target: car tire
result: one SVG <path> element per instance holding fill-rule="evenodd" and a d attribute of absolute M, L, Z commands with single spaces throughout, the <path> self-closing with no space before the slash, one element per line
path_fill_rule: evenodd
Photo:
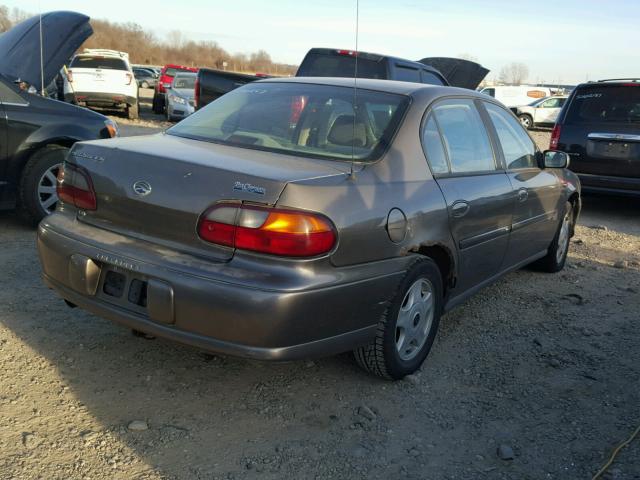
<path fill-rule="evenodd" d="M 58 199 L 56 191 L 56 178 L 58 169 L 62 166 L 69 149 L 58 145 L 49 145 L 38 150 L 30 157 L 25 166 L 22 173 L 19 188 L 19 198 L 20 208 L 23 214 L 29 222 L 35 225 L 54 210 Z"/>
<path fill-rule="evenodd" d="M 143 81 L 140 86 L 141 88 L 148 89 L 149 87 L 149 86 L 148 82 L 144 81 Z"/>
<path fill-rule="evenodd" d="M 533 266 L 544 272 L 555 273 L 562 270 L 565 265 L 570 243 L 570 239 L 573 228 L 574 217 L 573 212 L 573 204 L 570 202 L 566 202 L 562 218 L 553 240 L 550 245 L 546 256 L 535 262 Z"/>
<path fill-rule="evenodd" d="M 418 370 L 429 353 L 436 335 L 443 306 L 443 286 L 441 273 L 433 260 L 426 257 L 413 264 L 403 279 L 379 321 L 375 337 L 369 344 L 353 351 L 357 363 L 366 371 L 387 379 L 398 380 Z"/>
<path fill-rule="evenodd" d="M 135 120 L 139 118 L 139 107 L 137 101 L 135 104 L 127 106 L 126 112 L 127 114 L 128 119 Z"/>
<path fill-rule="evenodd" d="M 533 128 L 533 119 L 530 115 L 526 114 L 522 114 L 518 116 L 518 118 L 522 126 L 528 130 L 534 129 Z"/>

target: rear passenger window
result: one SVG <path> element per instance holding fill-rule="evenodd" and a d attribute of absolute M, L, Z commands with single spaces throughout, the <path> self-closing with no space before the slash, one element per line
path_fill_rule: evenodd
<path fill-rule="evenodd" d="M 441 79 L 433 73 L 424 70 L 421 72 L 422 78 L 422 83 L 436 85 L 443 85 L 443 83 Z"/>
<path fill-rule="evenodd" d="M 524 130 L 518 121 L 509 114 L 502 108 L 494 104 L 488 103 L 484 103 L 497 133 L 505 159 L 507 169 L 532 168 L 536 168 L 535 149 L 534 143 Z"/>
<path fill-rule="evenodd" d="M 5 82 L 0 81 L 0 102 L 5 103 L 10 103 L 15 104 L 26 105 L 29 103 L 23 99 L 19 94 L 14 91 L 8 86 L 3 83 Z"/>
<path fill-rule="evenodd" d="M 434 175 L 439 174 L 445 174 L 449 172 L 449 168 L 446 156 L 440 135 L 435 121 L 433 115 L 430 115 L 423 132 L 422 137 L 423 148 L 429 164 Z"/>
<path fill-rule="evenodd" d="M 403 81 L 421 83 L 420 76 L 420 71 L 417 69 L 405 67 L 398 65 L 396 67 L 396 76 L 395 80 Z"/>
<path fill-rule="evenodd" d="M 475 105 L 473 101 L 468 99 L 454 99 L 438 103 L 433 109 L 433 113 L 442 134 L 452 173 L 462 173 L 492 171 L 496 169 L 495 161 L 487 132 Z"/>

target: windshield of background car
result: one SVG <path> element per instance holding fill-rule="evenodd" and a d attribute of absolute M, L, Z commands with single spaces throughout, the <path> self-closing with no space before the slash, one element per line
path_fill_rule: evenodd
<path fill-rule="evenodd" d="M 194 76 L 182 77 L 179 76 L 175 78 L 172 87 L 175 89 L 195 89 L 195 83 L 196 79 L 195 74 Z"/>
<path fill-rule="evenodd" d="M 288 154 L 343 160 L 371 161 L 379 158 L 386 149 L 398 128 L 410 100 L 407 96 L 375 91 L 345 87 L 309 84 L 265 82 L 249 84 L 226 94 L 168 130 L 169 134 L 245 148 L 256 149 Z"/>
<path fill-rule="evenodd" d="M 73 59 L 70 65 L 70 68 L 87 68 L 92 69 L 115 70 L 128 70 L 126 63 L 122 59 L 114 57 L 101 57 L 97 56 L 93 57 L 85 56 L 78 56 Z"/>
<path fill-rule="evenodd" d="M 640 123 L 640 85 L 630 84 L 632 85 L 600 86 L 592 86 L 580 88 L 576 93 L 571 103 L 565 120 L 565 124 L 604 123 Z"/>
<path fill-rule="evenodd" d="M 356 65 L 355 57 L 347 55 L 331 54 L 309 54 L 305 58 L 299 70 L 297 76 L 336 77 L 354 77 Z M 379 62 L 359 56 L 357 64 L 357 74 L 359 78 L 383 79 L 387 78 L 386 66 L 384 62 Z"/>

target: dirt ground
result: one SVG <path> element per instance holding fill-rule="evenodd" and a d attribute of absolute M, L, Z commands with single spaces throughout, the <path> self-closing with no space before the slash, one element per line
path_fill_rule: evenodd
<path fill-rule="evenodd" d="M 348 354 L 321 360 L 274 364 L 206 355 L 194 349 L 165 341 L 136 338 L 126 329 L 67 305 L 42 284 L 33 231 L 10 212 L 0 212 L 0 463 L 0 479 L 347 479 L 590 479 L 608 457 L 612 449 L 630 435 L 640 420 L 640 200 L 587 196 L 566 269 L 555 276 L 524 269 L 507 276 L 444 317 L 435 345 L 421 372 L 399 383 L 384 382 L 359 370 Z M 610 480 L 640 480 L 640 443 L 639 439 L 623 450 L 605 477 Z M 152 133 L 167 127 L 143 109 L 146 119 L 133 123 L 116 116 L 124 135 Z M 535 132 L 536 140 L 545 147 L 549 132 Z"/>

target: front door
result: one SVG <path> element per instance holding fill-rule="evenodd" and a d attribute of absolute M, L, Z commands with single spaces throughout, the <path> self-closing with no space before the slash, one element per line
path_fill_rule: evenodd
<path fill-rule="evenodd" d="M 498 142 L 497 149 L 503 158 L 509 180 L 515 193 L 513 208 L 513 217 L 509 247 L 505 260 L 505 268 L 518 264 L 547 250 L 555 234 L 559 222 L 558 211 L 562 211 L 561 199 L 562 187 L 559 179 L 552 171 L 539 168 L 536 159 L 536 148 L 534 143 L 518 121 L 503 108 L 493 103 L 483 102 L 496 135 Z"/>
<path fill-rule="evenodd" d="M 513 206 L 513 191 L 507 176 L 497 162 L 486 130 L 474 100 L 457 98 L 440 101 L 433 106 L 423 129 L 423 146 L 432 171 L 446 201 L 449 216 L 450 230 L 458 252 L 457 280 L 453 296 L 463 293 L 495 275 L 500 271 L 508 244 Z"/>

